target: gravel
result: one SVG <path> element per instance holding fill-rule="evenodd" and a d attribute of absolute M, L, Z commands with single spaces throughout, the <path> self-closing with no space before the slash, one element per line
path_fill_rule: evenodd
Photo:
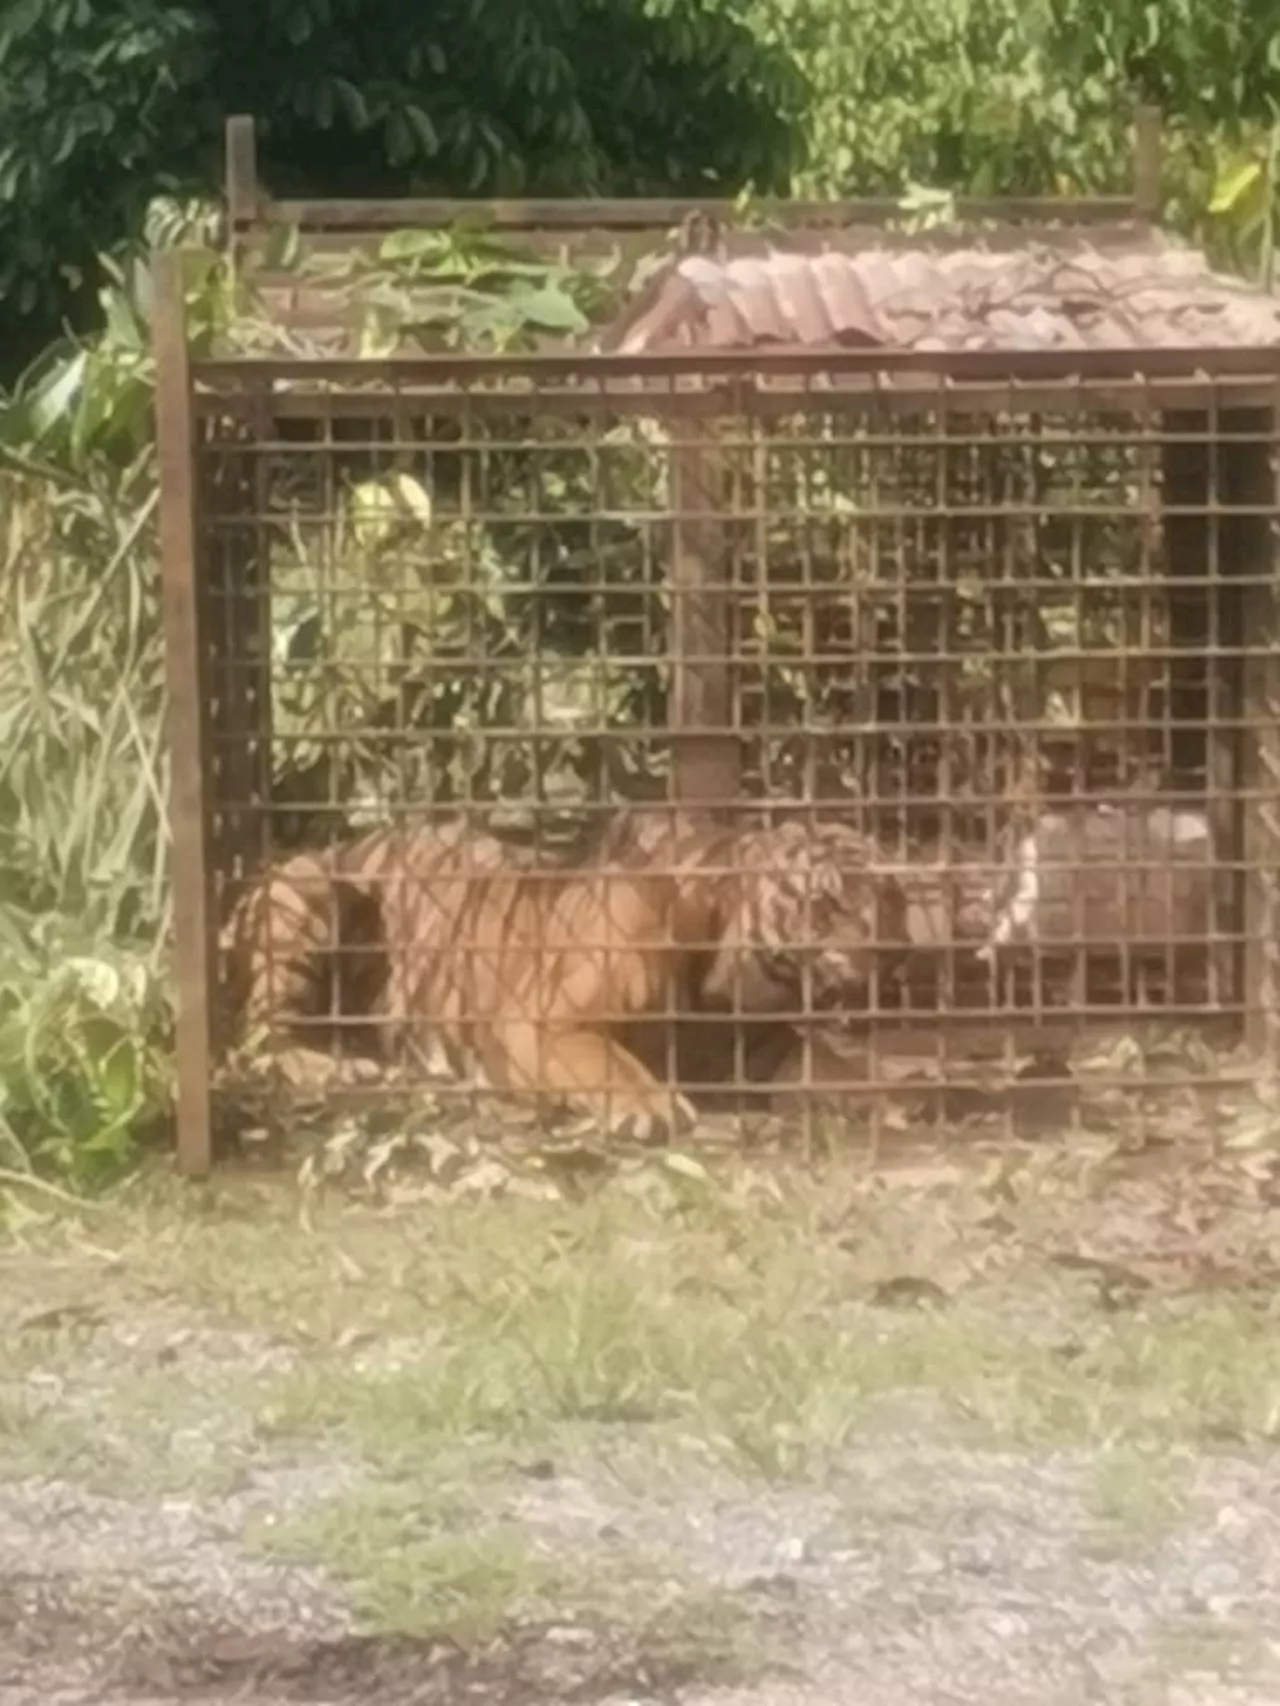
<path fill-rule="evenodd" d="M 737 1607 L 760 1641 L 756 1673 L 728 1684 L 699 1681 L 685 1660 L 668 1668 L 598 1627 L 544 1624 L 470 1654 L 443 1643 L 359 1636 L 344 1593 L 320 1571 L 264 1561 L 243 1543 L 250 1522 L 303 1509 L 357 1477 L 336 1455 L 255 1470 L 233 1493 L 213 1498 L 114 1499 L 57 1478 L 0 1482 L 0 1693 L 2 1706 L 162 1702 L 409 1701 L 679 1701 L 685 1706 L 978 1706 L 1081 1706 L 1273 1706 L 1280 1698 L 1280 1484 L 1270 1457 L 1219 1455 L 1175 1459 L 1180 1500 L 1148 1533 L 1113 1523 L 1095 1507 L 1096 1467 L 1086 1454 L 985 1452 L 941 1439 L 934 1415 L 902 1404 L 871 1425 L 823 1485 L 777 1486 L 734 1478 L 710 1459 L 697 1471 L 648 1458 L 641 1434 L 622 1432 L 610 1450 L 512 1475 L 499 1506 L 543 1554 L 587 1564 L 613 1554 L 647 1558 L 653 1575 L 700 1585 Z"/>

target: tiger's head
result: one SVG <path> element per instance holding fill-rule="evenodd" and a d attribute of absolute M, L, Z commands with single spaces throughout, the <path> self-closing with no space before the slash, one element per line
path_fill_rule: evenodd
<path fill-rule="evenodd" d="M 719 879 L 715 946 L 700 986 L 704 1000 L 749 1012 L 778 1012 L 799 1017 L 807 1011 L 863 1005 L 880 969 L 890 971 L 907 936 L 907 900 L 899 883 L 887 872 L 877 869 L 871 844 L 856 829 L 837 823 L 813 824 L 792 820 L 771 827 L 740 831 L 715 850 L 715 862 L 728 873 Z"/>

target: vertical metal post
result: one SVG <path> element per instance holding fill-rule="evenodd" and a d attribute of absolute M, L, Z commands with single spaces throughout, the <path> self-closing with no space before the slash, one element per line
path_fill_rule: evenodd
<path fill-rule="evenodd" d="M 1226 516 L 1228 536 L 1223 552 L 1230 570 L 1243 583 L 1236 588 L 1239 607 L 1231 638 L 1240 649 L 1233 661 L 1241 673 L 1236 700 L 1243 721 L 1239 783 L 1245 794 L 1240 822 L 1244 875 L 1240 922 L 1243 939 L 1242 993 L 1246 1044 L 1272 1080 L 1280 1067 L 1280 993 L 1276 972 L 1280 959 L 1280 659 L 1280 603 L 1277 598 L 1272 518 L 1279 490 L 1275 462 L 1276 413 L 1271 409 L 1223 411 L 1224 430 L 1243 436 L 1230 445 L 1227 482 L 1229 503 L 1246 507 L 1246 513 Z"/>
<path fill-rule="evenodd" d="M 256 219 L 259 211 L 260 193 L 257 171 L 255 120 L 249 115 L 233 115 L 227 119 L 225 129 L 225 189 L 230 237 L 233 245 L 238 234 Z"/>
<path fill-rule="evenodd" d="M 729 591 L 725 583 L 725 533 L 720 519 L 723 462 L 716 445 L 714 430 L 700 419 L 676 418 L 670 455 L 674 546 L 670 585 L 672 608 L 672 682 L 669 725 L 673 745 L 672 780 L 675 799 L 694 810 L 727 810 L 740 795 L 741 745 L 731 726 Z"/>
<path fill-rule="evenodd" d="M 1166 410 L 1163 419 L 1164 439 L 1162 481 L 1164 500 L 1176 512 L 1164 515 L 1170 640 L 1169 702 L 1171 781 L 1178 790 L 1207 790 L 1209 770 L 1208 697 L 1208 652 L 1211 636 L 1210 599 L 1211 539 L 1209 513 L 1211 494 L 1211 416 L 1207 410 Z"/>
<path fill-rule="evenodd" d="M 161 576 L 166 664 L 177 1011 L 177 1150 L 180 1169 L 191 1177 L 208 1174 L 212 1160 L 210 1009 L 209 996 L 210 938 L 204 672 L 197 576 L 192 388 L 186 339 L 182 252 L 170 249 L 153 260 L 154 299 L 153 346 L 156 363 L 156 424 L 160 481 Z"/>
<path fill-rule="evenodd" d="M 1159 108 L 1144 105 L 1138 109 L 1135 119 L 1135 145 L 1133 194 L 1135 214 L 1140 221 L 1158 225 L 1161 211 L 1162 123 Z"/>

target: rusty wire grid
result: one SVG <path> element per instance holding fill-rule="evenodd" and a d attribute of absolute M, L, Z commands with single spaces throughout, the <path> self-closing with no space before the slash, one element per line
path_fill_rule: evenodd
<path fill-rule="evenodd" d="M 768 386 L 755 356 L 411 363 L 186 362 L 176 343 L 161 351 L 166 570 L 179 783 L 175 791 L 184 1116 L 190 1155 L 208 1142 L 209 1083 L 229 1121 L 257 1119 L 246 1084 L 269 1081 L 275 1120 L 293 1095 L 493 1134 L 568 1119 L 605 1138 L 761 1134 L 1004 1133 L 1040 1119 L 1115 1131 L 1123 1141 L 1220 1132 L 1248 1113 L 1275 1048 L 1280 695 L 1273 560 L 1277 379 L 1264 359 L 1209 380 L 1201 360 L 1118 363 L 1096 382 L 1041 364 L 1025 381 L 960 360 L 944 378 L 920 359 L 778 358 Z M 382 423 L 366 445 L 334 432 L 343 411 Z"/>

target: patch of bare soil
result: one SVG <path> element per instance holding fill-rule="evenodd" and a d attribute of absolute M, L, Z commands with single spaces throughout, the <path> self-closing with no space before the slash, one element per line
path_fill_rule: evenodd
<path fill-rule="evenodd" d="M 552 1702 L 594 1703 L 622 1698 L 669 1699 L 687 1682 L 694 1667 L 686 1661 L 663 1667 L 637 1654 L 616 1651 L 608 1638 L 582 1629 L 526 1628 L 475 1651 L 447 1641 L 372 1635 L 310 1640 L 279 1631 L 269 1636 L 199 1635 L 162 1637 L 156 1631 L 140 1632 L 114 1653 L 110 1669 L 87 1672 L 83 1686 L 67 1685 L 66 1651 L 78 1648 L 84 1632 L 74 1617 L 61 1632 L 55 1622 L 41 1629 L 44 1663 L 27 1661 L 27 1682 L 0 1692 L 5 1702 L 55 1698 L 62 1706 L 98 1700 L 173 1701 L 282 1703 L 287 1702 L 412 1701 L 423 1706 L 478 1699 L 496 1706 L 538 1706 Z"/>

